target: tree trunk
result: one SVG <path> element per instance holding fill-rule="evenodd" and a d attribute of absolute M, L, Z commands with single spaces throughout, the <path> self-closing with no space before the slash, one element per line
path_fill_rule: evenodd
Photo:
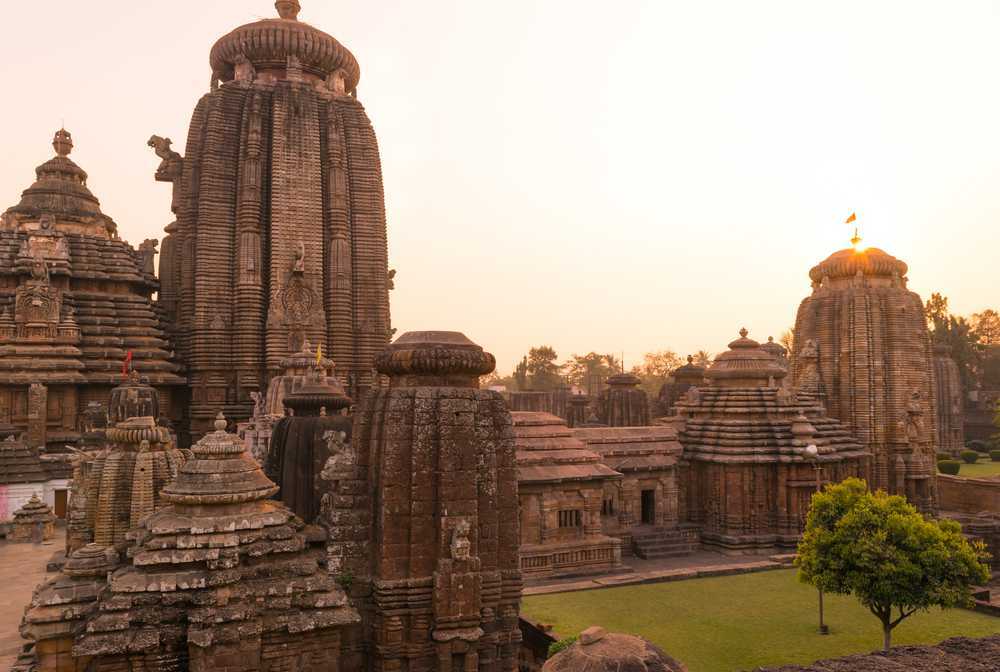
<path fill-rule="evenodd" d="M 890 622 L 891 616 L 883 618 L 883 634 L 884 638 L 883 645 L 883 650 L 887 652 L 891 649 L 891 644 L 892 626 Z"/>

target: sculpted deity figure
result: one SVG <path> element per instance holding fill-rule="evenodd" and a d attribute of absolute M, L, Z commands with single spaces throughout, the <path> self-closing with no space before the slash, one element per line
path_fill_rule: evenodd
<path fill-rule="evenodd" d="M 50 276 L 47 262 L 39 252 L 33 259 L 31 267 L 31 274 L 34 281 L 47 285 L 50 283 Z"/>
<path fill-rule="evenodd" d="M 471 542 L 468 537 L 471 531 L 471 526 L 468 520 L 463 519 L 457 522 L 453 530 L 451 544 L 450 546 L 452 559 L 458 561 L 468 561 L 471 556 Z"/>
<path fill-rule="evenodd" d="M 389 290 L 394 290 L 395 286 L 394 279 L 397 273 L 396 269 L 391 269 L 387 275 L 387 282 Z"/>
<path fill-rule="evenodd" d="M 235 81 L 245 84 L 252 83 L 256 76 L 255 67 L 242 52 L 235 56 L 234 75 Z"/>
<path fill-rule="evenodd" d="M 923 431 L 924 427 L 923 418 L 924 413 L 922 399 L 922 393 L 918 390 L 914 390 L 911 395 L 906 406 L 906 413 L 900 421 L 899 425 L 911 447 L 916 447 L 920 442 L 923 436 Z"/>
<path fill-rule="evenodd" d="M 344 96 L 347 94 L 346 89 L 346 74 L 343 69 L 338 69 L 328 75 L 326 82 L 327 89 L 336 96 Z"/>
<path fill-rule="evenodd" d="M 303 242 L 299 241 L 296 248 L 295 257 L 293 268 L 293 272 L 298 273 L 305 273 L 305 246 Z"/>

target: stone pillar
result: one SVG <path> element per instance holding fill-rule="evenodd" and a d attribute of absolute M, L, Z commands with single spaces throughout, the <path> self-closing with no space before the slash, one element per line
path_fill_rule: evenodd
<path fill-rule="evenodd" d="M 27 427 L 29 447 L 34 448 L 44 448 L 47 440 L 47 406 L 48 390 L 44 384 L 34 383 L 29 386 L 28 399 L 28 427 Z"/>
<path fill-rule="evenodd" d="M 358 411 L 354 431 L 357 450 L 369 453 L 373 515 L 380 523 L 374 527 L 370 558 L 373 583 L 371 632 L 374 670 L 479 671 L 479 652 L 488 647 L 500 670 L 516 670 L 520 634 L 516 619 L 521 593 L 516 462 L 511 417 L 500 394 L 478 389 L 478 378 L 493 370 L 496 360 L 462 335 L 454 332 L 420 332 L 405 334 L 376 359 L 378 372 L 390 377 L 390 388 L 372 390 Z M 491 613 L 508 616 L 494 629 Z M 485 638 L 489 628 L 496 637 Z"/>

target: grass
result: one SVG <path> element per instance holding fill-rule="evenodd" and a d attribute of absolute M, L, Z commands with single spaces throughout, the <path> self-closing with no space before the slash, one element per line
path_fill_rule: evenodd
<path fill-rule="evenodd" d="M 689 667 L 690 672 L 728 672 L 789 664 L 805 664 L 820 659 L 872 651 L 881 647 L 881 626 L 877 619 L 850 597 L 826 595 L 826 621 L 832 632 L 826 636 L 817 635 L 817 592 L 811 587 L 798 582 L 793 569 L 741 575 L 528 597 L 524 601 L 523 612 L 533 620 L 553 624 L 559 636 L 571 636 L 592 625 L 600 625 L 610 630 L 644 636 Z M 915 615 L 895 628 L 893 644 L 934 644 L 953 636 L 980 637 L 1000 632 L 1000 618 L 964 610 L 934 611 Z"/>
<path fill-rule="evenodd" d="M 992 462 L 988 456 L 985 459 L 981 457 L 977 463 L 969 464 L 962 462 L 958 476 L 969 478 L 980 478 L 1000 475 L 1000 462 Z"/>

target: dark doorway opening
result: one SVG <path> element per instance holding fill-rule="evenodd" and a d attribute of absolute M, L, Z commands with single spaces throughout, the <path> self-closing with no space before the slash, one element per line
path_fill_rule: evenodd
<path fill-rule="evenodd" d="M 643 490 L 641 493 L 641 516 L 643 524 L 654 525 L 656 516 L 655 501 L 655 490 Z"/>
<path fill-rule="evenodd" d="M 54 512 L 56 517 L 60 519 L 66 519 L 67 503 L 67 498 L 68 490 L 54 490 Z"/>

